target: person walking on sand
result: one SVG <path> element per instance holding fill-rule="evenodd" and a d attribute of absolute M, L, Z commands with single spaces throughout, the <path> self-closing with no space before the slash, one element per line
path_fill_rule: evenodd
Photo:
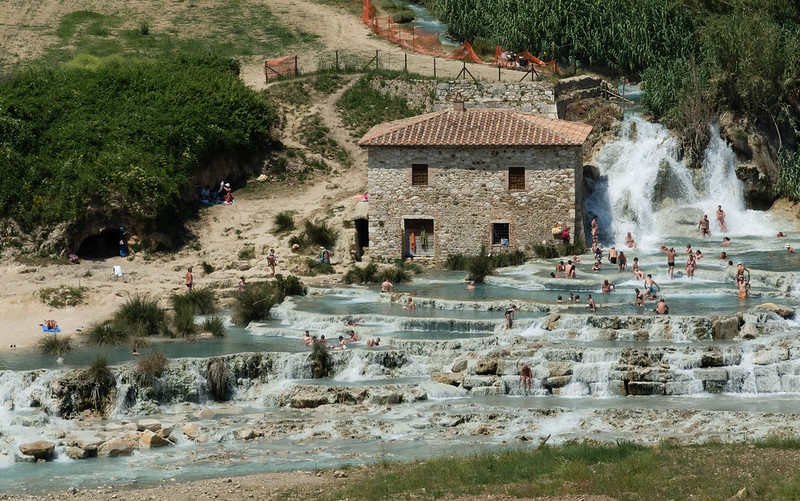
<path fill-rule="evenodd" d="M 722 208 L 719 204 L 718 207 L 716 211 L 716 216 L 718 224 L 719 227 L 721 231 L 728 232 L 727 227 L 725 221 L 725 213 Z"/>
<path fill-rule="evenodd" d="M 671 280 L 673 279 L 673 277 L 676 255 L 677 257 L 677 253 L 674 248 L 675 247 L 670 247 L 666 253 L 667 257 L 668 273 Z"/>
<path fill-rule="evenodd" d="M 188 290 L 191 290 L 193 286 L 193 280 L 192 267 L 188 267 L 185 276 L 185 284 Z"/>
<path fill-rule="evenodd" d="M 703 238 L 711 236 L 710 231 L 710 222 L 707 215 L 704 215 L 700 221 L 697 229 L 700 231 Z"/>
<path fill-rule="evenodd" d="M 275 252 L 274 248 L 270 248 L 270 251 L 267 256 L 267 263 L 270 268 L 271 272 L 268 278 L 270 278 L 274 277 L 276 272 L 275 268 L 276 266 L 276 259 Z"/>
<path fill-rule="evenodd" d="M 532 371 L 531 367 L 527 364 L 524 364 L 520 370 L 520 380 L 522 387 L 523 391 L 529 391 L 531 387 Z"/>
<path fill-rule="evenodd" d="M 513 325 L 514 315 L 516 307 L 513 303 L 505 312 L 506 325 L 506 329 L 511 329 Z"/>

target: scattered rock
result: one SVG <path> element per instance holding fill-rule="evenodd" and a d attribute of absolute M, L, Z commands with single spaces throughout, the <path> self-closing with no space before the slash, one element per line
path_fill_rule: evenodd
<path fill-rule="evenodd" d="M 137 431 L 143 431 L 148 430 L 154 432 L 158 431 L 162 426 L 159 420 L 153 419 L 142 419 L 137 422 Z"/>
<path fill-rule="evenodd" d="M 198 426 L 194 423 L 187 423 L 182 427 L 182 431 L 185 436 L 191 440 L 195 440 L 200 435 L 200 431 Z"/>
<path fill-rule="evenodd" d="M 169 442 L 165 438 L 150 430 L 146 429 L 142 433 L 139 438 L 139 443 L 142 448 L 152 448 L 166 446 Z"/>
<path fill-rule="evenodd" d="M 476 368 L 476 373 L 479 375 L 496 375 L 497 371 L 497 358 L 482 358 L 477 361 Z"/>
<path fill-rule="evenodd" d="M 432 372 L 430 379 L 435 382 L 455 386 L 457 386 L 461 384 L 463 380 L 464 374 L 460 372 L 459 373 L 439 372 Z"/>
<path fill-rule="evenodd" d="M 85 459 L 90 457 L 89 451 L 81 448 L 72 446 L 65 449 L 65 453 L 69 458 L 78 460 L 81 459 Z"/>
<path fill-rule="evenodd" d="M 116 438 L 104 442 L 98 449 L 98 457 L 115 457 L 128 455 L 132 454 L 135 449 L 135 445 L 129 440 L 121 438 Z"/>
<path fill-rule="evenodd" d="M 756 306 L 756 308 L 768 310 L 775 313 L 783 318 L 791 318 L 794 314 L 794 310 L 788 307 L 780 306 L 776 304 L 768 302 Z"/>
<path fill-rule="evenodd" d="M 468 363 L 466 359 L 457 359 L 453 364 L 451 368 L 451 371 L 455 373 L 466 371 Z"/>
<path fill-rule="evenodd" d="M 43 440 L 22 444 L 19 447 L 20 452 L 24 455 L 33 457 L 37 460 L 45 460 L 51 458 L 55 450 L 55 443 Z"/>

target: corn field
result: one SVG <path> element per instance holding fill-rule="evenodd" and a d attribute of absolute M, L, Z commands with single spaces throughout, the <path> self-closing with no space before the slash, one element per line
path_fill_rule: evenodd
<path fill-rule="evenodd" d="M 540 49 L 552 46 L 571 46 L 572 55 L 583 64 L 594 66 L 604 66 L 622 71 L 638 72 L 663 58 L 687 58 L 694 48 L 694 24 L 689 10 L 668 0 L 433 0 L 433 11 L 448 25 L 453 36 L 471 41 L 481 38 L 516 52 L 528 49 L 534 54 L 540 53 Z M 549 60 L 548 54 L 538 54 Z"/>

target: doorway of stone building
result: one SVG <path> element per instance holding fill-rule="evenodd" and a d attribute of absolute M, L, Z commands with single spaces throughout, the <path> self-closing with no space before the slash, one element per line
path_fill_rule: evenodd
<path fill-rule="evenodd" d="M 365 218 L 359 218 L 354 220 L 354 225 L 356 233 L 355 237 L 356 245 L 356 260 L 361 261 L 365 247 L 369 247 L 369 241 L 368 220 Z"/>
<path fill-rule="evenodd" d="M 404 219 L 404 228 L 403 257 L 434 256 L 434 220 L 430 218 Z"/>

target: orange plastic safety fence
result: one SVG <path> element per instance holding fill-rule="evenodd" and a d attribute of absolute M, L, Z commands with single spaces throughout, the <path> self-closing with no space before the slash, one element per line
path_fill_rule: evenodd
<path fill-rule="evenodd" d="M 263 68 L 266 81 L 281 76 L 288 76 L 297 74 L 296 56 L 292 55 L 270 60 L 266 60 L 263 65 Z"/>
<path fill-rule="evenodd" d="M 372 0 L 363 0 L 362 21 L 369 26 L 371 30 L 383 38 L 408 49 L 420 53 L 457 59 L 464 59 L 481 64 L 485 64 L 477 55 L 469 43 L 465 41 L 453 54 L 447 54 L 443 51 L 438 32 L 424 31 L 417 27 L 404 27 L 395 22 L 392 18 L 388 16 L 381 18 L 376 17 L 376 9 L 372 4 Z"/>

